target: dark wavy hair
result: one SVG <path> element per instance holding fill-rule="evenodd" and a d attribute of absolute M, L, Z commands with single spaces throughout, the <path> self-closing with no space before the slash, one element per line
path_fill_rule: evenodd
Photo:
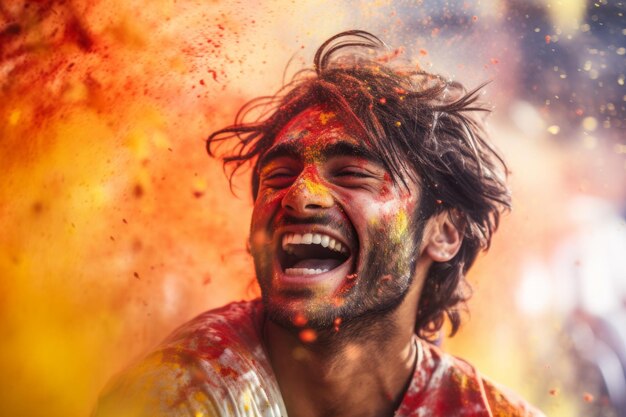
<path fill-rule="evenodd" d="M 379 155 L 396 184 L 408 185 L 402 168 L 409 167 L 409 176 L 423 187 L 419 214 L 422 220 L 446 211 L 464 235 L 459 252 L 449 262 L 436 262 L 432 264 L 423 287 L 416 324 L 416 333 L 429 340 L 437 335 L 447 315 L 451 324 L 451 335 L 455 334 L 461 323 L 460 307 L 470 296 L 470 288 L 465 279 L 465 275 L 480 251 L 489 247 L 492 235 L 498 225 L 501 212 L 510 207 L 510 194 L 506 184 L 507 166 L 488 141 L 483 126 L 483 116 L 490 111 L 476 101 L 482 86 L 468 92 L 460 84 L 426 72 L 397 59 L 398 51 L 391 51 L 379 38 L 365 31 L 354 30 L 336 34 L 321 45 L 314 58 L 314 69 L 301 70 L 274 96 L 256 98 L 240 108 L 233 125 L 216 131 L 207 138 L 206 149 L 211 156 L 217 156 L 217 147 L 226 141 L 234 146 L 219 154 L 232 185 L 233 175 L 245 164 L 255 165 L 252 176 L 252 194 L 255 199 L 259 185 L 258 166 L 259 158 L 273 143 L 275 136 L 288 121 L 307 108 L 317 104 L 329 105 L 357 122 L 365 133 L 364 142 Z M 255 120 L 249 121 L 252 114 L 259 115 Z"/>

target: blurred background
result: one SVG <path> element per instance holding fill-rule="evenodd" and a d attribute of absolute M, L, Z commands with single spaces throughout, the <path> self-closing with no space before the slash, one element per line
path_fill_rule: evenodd
<path fill-rule="evenodd" d="M 515 209 L 504 218 L 488 255 L 481 257 L 469 276 L 474 289 L 464 327 L 456 337 L 443 339 L 443 348 L 470 361 L 485 374 L 519 392 L 551 416 L 626 416 L 626 191 L 625 78 L 626 30 L 623 0 L 312 1 L 129 0 L 1 0 L 0 5 L 0 327 L 1 416 L 88 416 L 100 390 L 110 377 L 158 343 L 177 326 L 206 309 L 257 296 L 251 260 L 245 250 L 251 203 L 247 174 L 237 179 L 233 196 L 219 164 L 205 155 L 204 140 L 211 131 L 231 123 L 238 108 L 254 96 L 273 94 L 282 84 L 287 62 L 292 59 L 286 76 L 311 63 L 316 48 L 329 36 L 356 27 L 374 32 L 415 64 L 473 87 L 490 80 L 483 97 L 495 109 L 489 123 L 496 143 L 510 165 Z"/>

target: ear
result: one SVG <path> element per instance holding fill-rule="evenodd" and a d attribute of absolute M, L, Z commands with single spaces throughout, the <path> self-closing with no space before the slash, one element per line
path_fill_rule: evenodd
<path fill-rule="evenodd" d="M 424 242 L 424 251 L 434 262 L 446 262 L 453 258 L 458 252 L 462 243 L 464 226 L 462 225 L 460 217 L 456 211 L 447 211 L 438 214 L 430 218 L 427 225 Z"/>

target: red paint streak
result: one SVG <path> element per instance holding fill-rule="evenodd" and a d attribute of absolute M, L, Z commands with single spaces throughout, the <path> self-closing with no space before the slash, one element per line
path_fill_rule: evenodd
<path fill-rule="evenodd" d="M 207 72 L 211 74 L 213 79 L 213 80 L 217 82 L 217 74 L 215 70 L 209 69 Z"/>

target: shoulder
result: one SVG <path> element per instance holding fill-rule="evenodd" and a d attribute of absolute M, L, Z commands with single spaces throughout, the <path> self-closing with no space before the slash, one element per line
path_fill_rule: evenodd
<path fill-rule="evenodd" d="M 214 416 L 225 415 L 244 415 L 275 416 L 282 404 L 277 386 L 261 341 L 263 316 L 261 305 L 258 301 L 233 303 L 219 309 L 206 312 L 180 327 L 169 336 L 158 349 L 125 371 L 112 382 L 100 399 L 94 415 L 99 417 L 118 416 L 171 416 L 194 415 Z M 251 408 L 257 410 L 258 414 L 247 414 Z"/>
<path fill-rule="evenodd" d="M 421 416 L 493 417 L 543 417 L 543 414 L 513 392 L 491 381 L 482 375 L 469 363 L 446 353 L 429 343 L 421 342 L 421 357 L 400 409 L 396 417 Z"/>

